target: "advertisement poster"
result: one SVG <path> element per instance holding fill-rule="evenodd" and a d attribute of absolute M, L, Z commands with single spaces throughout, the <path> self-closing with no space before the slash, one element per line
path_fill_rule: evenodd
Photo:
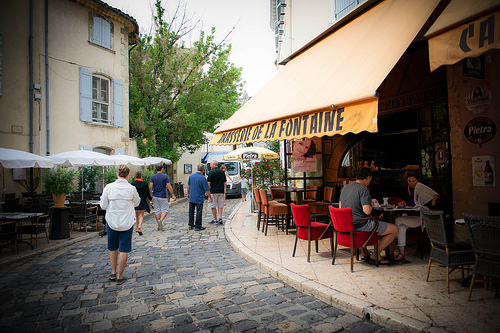
<path fill-rule="evenodd" d="M 292 168 L 293 172 L 317 172 L 316 149 L 316 142 L 313 140 L 306 140 L 304 141 L 293 141 L 292 152 Z"/>
<path fill-rule="evenodd" d="M 487 156 L 473 156 L 472 159 L 473 182 L 473 186 L 489 186 L 494 187 L 496 182 L 495 167 L 495 156 L 491 155 Z"/>

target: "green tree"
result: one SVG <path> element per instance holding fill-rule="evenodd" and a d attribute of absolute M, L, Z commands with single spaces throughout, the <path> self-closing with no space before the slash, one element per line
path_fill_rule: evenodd
<path fill-rule="evenodd" d="M 162 156 L 176 162 L 185 151 L 193 152 L 206 142 L 204 132 L 214 132 L 216 126 L 219 121 L 229 118 L 239 107 L 237 99 L 241 91 L 241 70 L 228 61 L 231 45 L 224 42 L 216 43 L 214 39 L 215 28 L 208 36 L 202 31 L 197 41 L 190 47 L 186 46 L 184 40 L 196 26 L 189 26 L 189 20 L 185 19 L 186 15 L 176 15 L 169 24 L 164 19 L 164 9 L 161 5 L 161 1 L 157 0 L 155 4 L 154 31 L 153 35 L 139 35 L 137 45 L 130 53 L 130 135 L 137 139 L 138 148 L 141 155 Z"/>

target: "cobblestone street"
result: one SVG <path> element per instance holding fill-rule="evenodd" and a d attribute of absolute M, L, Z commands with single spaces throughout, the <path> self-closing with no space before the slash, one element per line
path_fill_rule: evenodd
<path fill-rule="evenodd" d="M 389 332 L 383 328 L 332 307 L 312 297 L 299 292 L 242 259 L 230 246 L 225 238 L 223 226 L 208 224 L 212 216 L 206 202 L 203 220 L 206 231 L 188 231 L 187 220 L 188 202 L 184 199 L 172 205 L 165 223 L 165 231 L 158 232 L 153 213 L 147 217 L 143 226 L 144 236 L 134 233 L 133 247 L 124 276 L 130 280 L 119 286 L 108 280 L 110 269 L 106 239 L 97 236 L 69 247 L 52 251 L 2 267 L 0 277 L 1 294 L 0 299 L 0 331 L 5 332 L 182 332 L 264 332 L 268 331 L 297 332 Z M 223 217 L 228 217 L 241 199 L 229 199 Z"/>

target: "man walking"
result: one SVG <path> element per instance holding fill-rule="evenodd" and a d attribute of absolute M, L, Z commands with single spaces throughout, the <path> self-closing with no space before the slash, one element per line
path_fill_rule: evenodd
<path fill-rule="evenodd" d="M 127 178 L 131 170 L 125 165 L 119 165 L 116 172 L 118 179 L 114 182 L 106 185 L 100 199 L 100 205 L 103 210 L 106 210 L 106 228 L 108 239 L 108 249 L 110 252 L 111 273 L 109 277 L 110 281 L 115 281 L 119 285 L 124 283 L 127 279 L 122 276 L 124 272 L 128 257 L 128 253 L 131 252 L 133 227 L 136 221 L 134 207 L 138 206 L 140 202 L 140 197 L 135 187 L 128 183 Z"/>
<path fill-rule="evenodd" d="M 169 210 L 169 204 L 166 189 L 168 189 L 174 201 L 177 200 L 173 192 L 173 189 L 171 185 L 169 176 L 163 173 L 163 164 L 157 164 L 156 167 L 157 173 L 150 177 L 149 189 L 152 194 L 156 220 L 158 225 L 158 231 L 163 231 L 163 222 L 167 215 Z"/>
<path fill-rule="evenodd" d="M 212 200 L 210 193 L 210 188 L 208 184 L 207 180 L 204 175 L 205 167 L 204 163 L 197 166 L 197 171 L 189 176 L 187 190 L 187 195 L 189 202 L 189 229 L 197 231 L 205 230 L 206 228 L 202 226 L 202 220 L 203 206 L 205 194 L 209 198 L 210 204 Z M 196 222 L 194 219 L 195 208 L 196 210 Z"/>
<path fill-rule="evenodd" d="M 366 219 L 371 213 L 373 209 L 373 205 L 370 192 L 368 188 L 372 179 L 372 170 L 368 167 L 362 167 L 358 172 L 356 176 L 356 181 L 345 186 L 341 191 L 340 200 L 340 208 L 351 208 L 354 227 L 354 232 L 368 232 L 372 231 L 375 225 L 375 221 L 371 219 Z M 368 257 L 369 254 L 365 248 L 361 249 L 369 262 L 375 260 L 375 256 L 378 256 L 379 264 L 389 264 L 389 261 L 382 258 L 381 253 L 386 247 L 392 243 L 398 233 L 398 227 L 394 224 L 379 221 L 377 232 L 380 237 L 378 248 L 379 253 L 374 253 Z"/>
<path fill-rule="evenodd" d="M 226 180 L 226 176 L 223 170 L 218 167 L 218 162 L 214 160 L 210 162 L 211 168 L 207 180 L 210 187 L 210 192 L 212 197 L 212 201 L 210 204 L 211 210 L 212 208 L 213 220 L 209 223 L 214 224 L 223 224 L 222 217 L 223 210 L 225 198 Z M 218 213 L 219 218 L 217 221 L 217 214 Z"/>

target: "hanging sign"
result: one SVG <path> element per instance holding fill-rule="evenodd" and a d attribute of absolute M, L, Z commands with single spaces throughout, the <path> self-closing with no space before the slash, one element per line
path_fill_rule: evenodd
<path fill-rule="evenodd" d="M 470 112 L 474 114 L 478 114 L 482 113 L 490 106 L 491 100 L 491 91 L 489 87 L 486 83 L 477 83 L 472 85 L 468 93 L 465 98 L 465 103 L 467 108 Z"/>
<path fill-rule="evenodd" d="M 486 143 L 490 141 L 495 137 L 496 133 L 496 126 L 495 122 L 491 119 L 486 117 L 477 117 L 470 120 L 466 125 L 464 130 L 464 134 L 467 140 L 472 143 L 478 145 L 480 149 L 485 142 Z"/>

